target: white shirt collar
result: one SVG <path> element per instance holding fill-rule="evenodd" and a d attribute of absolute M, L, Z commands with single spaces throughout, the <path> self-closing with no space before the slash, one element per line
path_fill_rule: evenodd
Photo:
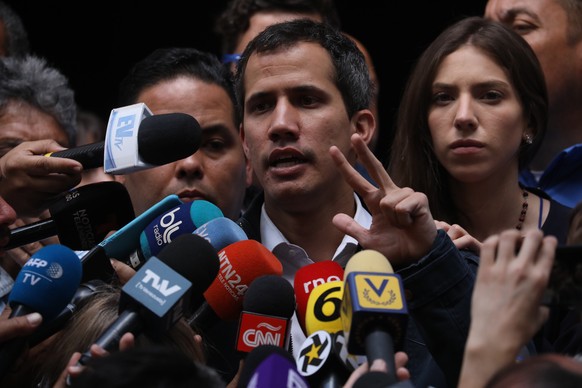
<path fill-rule="evenodd" d="M 289 243 L 289 242 L 271 220 L 265 210 L 265 206 L 263 203 L 261 211 L 260 230 L 262 244 L 270 250 L 272 251 L 275 246 L 282 242 Z M 362 205 L 358 196 L 354 192 L 354 196 L 356 204 L 356 212 L 354 218 L 354 220 L 364 227 L 369 228 L 371 224 L 372 218 L 366 209 Z M 335 252 L 334 256 L 341 252 L 347 243 L 352 243 L 357 244 L 357 241 L 352 237 L 348 235 L 345 235 L 340 245 Z"/>

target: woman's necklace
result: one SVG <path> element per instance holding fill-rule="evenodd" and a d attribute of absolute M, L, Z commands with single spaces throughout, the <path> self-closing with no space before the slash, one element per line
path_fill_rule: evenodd
<path fill-rule="evenodd" d="M 528 207 L 528 197 L 529 193 L 527 191 L 523 190 L 522 194 L 523 198 L 522 209 L 519 217 L 519 221 L 516 227 L 517 230 L 521 230 L 523 226 L 523 223 L 525 219 L 527 213 Z"/>

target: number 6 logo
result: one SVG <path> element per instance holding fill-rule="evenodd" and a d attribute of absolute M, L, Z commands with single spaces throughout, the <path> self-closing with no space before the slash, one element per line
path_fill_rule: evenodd
<path fill-rule="evenodd" d="M 332 333 L 342 330 L 340 311 L 343 292 L 343 281 L 332 281 L 320 285 L 313 289 L 309 296 L 307 304 L 305 322 L 306 330 L 308 335 L 317 331 L 322 330 Z"/>

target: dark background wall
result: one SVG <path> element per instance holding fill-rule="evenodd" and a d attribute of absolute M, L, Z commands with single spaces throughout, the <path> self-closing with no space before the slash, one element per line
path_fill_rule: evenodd
<path fill-rule="evenodd" d="M 125 1 L 121 0 L 94 2 L 87 1 L 63 2 L 28 0 L 7 0 L 24 20 L 34 52 L 47 58 L 51 64 L 68 76 L 75 91 L 79 106 L 96 112 L 107 119 L 111 109 L 116 107 L 117 84 L 132 64 L 156 48 L 166 46 L 190 46 L 219 54 L 219 41 L 213 30 L 213 22 L 227 4 L 227 0 L 209 0 L 189 1 L 167 0 L 156 2 L 156 6 L 147 6 L 145 2 Z M 387 149 L 396 107 L 411 65 L 423 49 L 444 27 L 462 17 L 482 14 L 486 0 L 417 0 L 413 1 L 391 0 L 336 0 L 344 30 L 359 39 L 371 52 L 380 81 L 381 133 L 380 140 L 383 149 Z M 379 157 L 386 153 L 380 149 Z"/>

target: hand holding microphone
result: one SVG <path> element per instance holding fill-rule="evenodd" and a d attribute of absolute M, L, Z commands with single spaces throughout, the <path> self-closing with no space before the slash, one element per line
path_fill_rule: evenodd
<path fill-rule="evenodd" d="M 1 178 L 0 191 L 0 196 L 10 204 L 20 216 L 36 217 L 52 202 L 57 195 L 76 186 L 81 180 L 82 165 L 77 161 L 65 159 L 49 159 L 41 156 L 47 152 L 65 149 L 53 140 L 39 140 L 20 143 L 0 158 L 0 174 Z"/>
<path fill-rule="evenodd" d="M 8 303 L 11 308 L 10 318 L 24 316 L 34 312 L 40 313 L 43 320 L 41 327 L 50 323 L 62 310 L 72 298 L 81 281 L 82 268 L 79 258 L 73 251 L 66 247 L 58 244 L 43 247 L 33 255 L 22 268 L 15 280 L 14 286 L 9 296 Z M 21 337 L 0 344 L 0 379 L 2 378 L 26 347 L 29 338 Z"/>
<path fill-rule="evenodd" d="M 17 317 L 9 318 L 10 313 L 9 309 L 5 309 L 0 316 L 0 344 L 12 339 L 25 336 L 35 332 L 38 329 L 42 322 L 42 316 L 36 312 Z"/>
<path fill-rule="evenodd" d="M 29 344 L 32 347 L 45 340 L 62 329 L 73 316 L 86 302 L 92 298 L 105 283 L 102 280 L 97 279 L 83 283 L 78 287 L 70 301 L 56 317 L 36 331 L 30 336 Z"/>
<path fill-rule="evenodd" d="M 128 192 L 120 182 L 110 181 L 91 184 L 73 189 L 62 193 L 48 208 L 51 217 L 26 225 L 11 229 L 9 242 L 3 249 L 10 249 L 57 235 L 60 243 L 74 250 L 87 250 L 92 248 L 105 238 L 110 231 L 121 228 L 134 219 L 133 207 Z"/>
<path fill-rule="evenodd" d="M 136 104 L 112 110 L 108 124 L 105 141 L 85 145 L 47 154 L 47 156 L 73 159 L 78 161 L 87 169 L 103 166 L 106 173 L 113 174 L 124 174 L 162 165 L 185 158 L 195 153 L 200 144 L 201 136 L 200 126 L 196 119 L 186 113 L 173 113 L 153 115 L 144 103 Z"/>

